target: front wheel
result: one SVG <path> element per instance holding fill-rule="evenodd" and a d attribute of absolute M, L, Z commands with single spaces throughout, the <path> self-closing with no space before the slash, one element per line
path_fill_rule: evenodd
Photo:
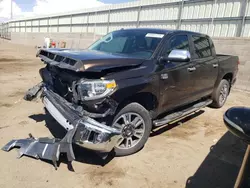
<path fill-rule="evenodd" d="M 221 108 L 225 103 L 229 94 L 230 89 L 230 85 L 228 81 L 229 80 L 222 79 L 219 85 L 214 92 L 212 99 L 213 99 L 213 104 L 212 102 L 211 107 L 217 108 Z"/>
<path fill-rule="evenodd" d="M 122 134 L 122 137 L 118 142 L 114 149 L 116 154 L 116 156 L 124 156 L 132 154 L 140 150 L 144 145 L 149 137 L 152 126 L 152 121 L 148 112 L 144 107 L 137 103 L 131 103 L 126 106 L 119 111 L 119 112 L 115 117 L 113 121 L 112 127 L 121 130 Z"/>

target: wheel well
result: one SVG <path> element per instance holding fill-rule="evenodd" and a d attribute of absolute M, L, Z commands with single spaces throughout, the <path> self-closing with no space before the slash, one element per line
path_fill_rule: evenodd
<path fill-rule="evenodd" d="M 222 79 L 225 79 L 229 81 L 230 84 L 233 78 L 233 74 L 232 73 L 228 73 L 225 75 L 224 76 Z"/>
<path fill-rule="evenodd" d="M 157 107 L 158 103 L 157 97 L 151 93 L 147 92 L 142 92 L 144 93 L 138 93 L 134 95 L 127 98 L 121 102 L 118 106 L 117 111 L 118 111 L 125 106 L 130 103 L 135 102 L 136 102 L 142 105 L 146 110 L 151 111 Z"/>

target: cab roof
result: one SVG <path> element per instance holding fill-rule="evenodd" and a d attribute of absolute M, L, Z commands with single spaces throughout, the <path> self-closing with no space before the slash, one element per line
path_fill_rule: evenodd
<path fill-rule="evenodd" d="M 181 33 L 190 34 L 203 35 L 203 34 L 195 32 L 182 30 L 173 30 L 169 29 L 155 28 L 130 28 L 128 29 L 123 29 L 121 30 L 132 31 L 140 31 L 149 32 L 162 34 L 166 34 L 171 32 L 172 33 Z"/>

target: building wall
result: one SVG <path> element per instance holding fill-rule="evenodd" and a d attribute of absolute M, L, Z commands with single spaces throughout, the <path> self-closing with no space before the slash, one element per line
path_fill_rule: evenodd
<path fill-rule="evenodd" d="M 241 90 L 245 90 L 250 91 L 250 55 L 249 51 L 250 47 L 250 39 L 248 38 L 238 38 L 240 37 L 234 38 L 223 38 L 219 37 L 221 38 L 213 38 L 214 43 L 216 48 L 216 52 L 219 53 L 224 54 L 235 55 L 239 56 L 240 63 L 239 67 L 239 71 L 237 77 L 237 81 L 235 87 L 236 88 Z"/>
<path fill-rule="evenodd" d="M 17 44 L 22 44 L 32 46 L 43 46 L 45 37 L 49 37 L 50 38 L 58 44 L 60 45 L 61 42 L 66 42 L 66 47 L 69 48 L 77 49 L 81 48 L 82 49 L 86 48 L 100 37 L 102 35 L 96 35 L 92 33 L 65 33 L 61 32 L 57 33 L 41 33 L 43 32 L 35 33 L 24 33 L 20 32 L 18 33 L 11 33 L 11 42 Z"/>
<path fill-rule="evenodd" d="M 8 23 L 1 31 L 3 33 L 15 32 L 34 33 L 46 32 L 55 33 L 66 33 L 64 32 L 79 33 L 89 32 L 102 35 L 108 32 L 122 28 L 141 27 L 152 27 L 174 29 L 179 29 L 195 31 L 205 33 L 215 37 L 235 37 L 237 36 L 250 37 L 250 0 L 142 0 L 132 2 L 105 6 L 93 9 L 86 9 L 81 11 L 40 17 L 35 17 L 24 19 L 14 20 Z"/>

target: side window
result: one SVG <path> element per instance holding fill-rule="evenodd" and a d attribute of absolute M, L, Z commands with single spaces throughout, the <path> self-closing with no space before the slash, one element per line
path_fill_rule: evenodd
<path fill-rule="evenodd" d="M 177 49 L 188 50 L 189 52 L 189 45 L 188 36 L 186 35 L 176 35 L 178 36 L 174 36 L 170 39 L 169 46 L 169 47 L 165 55 L 166 56 L 168 56 L 171 51 L 175 49 Z"/>
<path fill-rule="evenodd" d="M 212 53 L 216 53 L 214 44 L 212 40 L 210 39 L 212 38 L 208 38 L 211 49 L 212 55 L 214 54 Z"/>
<path fill-rule="evenodd" d="M 195 53 L 196 57 L 200 58 L 204 58 L 212 56 L 212 53 L 210 45 L 208 38 L 204 37 L 196 36 L 192 36 L 192 39 L 194 43 Z"/>

